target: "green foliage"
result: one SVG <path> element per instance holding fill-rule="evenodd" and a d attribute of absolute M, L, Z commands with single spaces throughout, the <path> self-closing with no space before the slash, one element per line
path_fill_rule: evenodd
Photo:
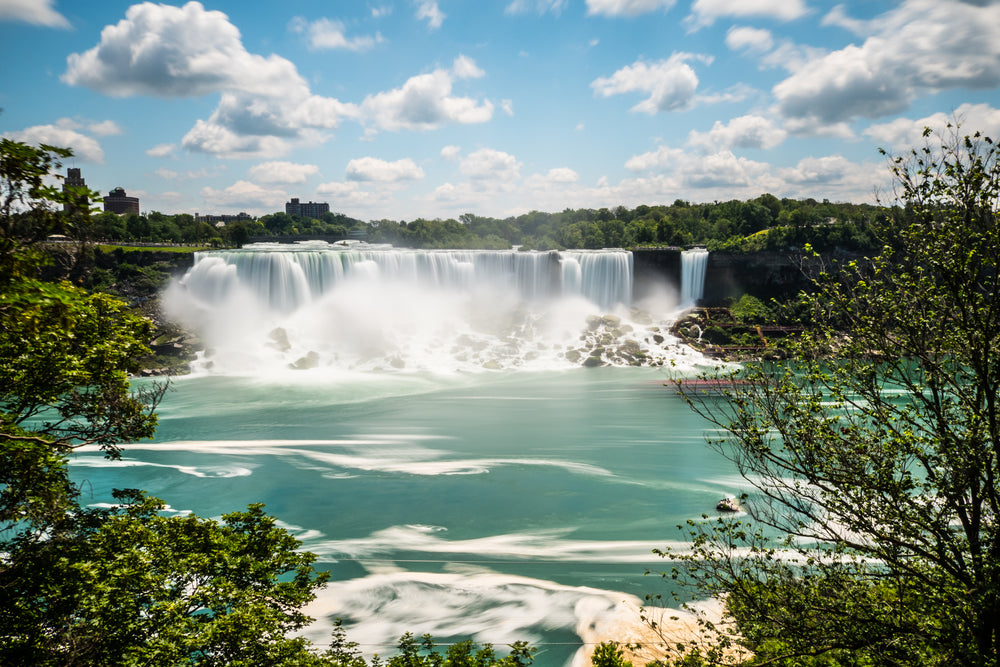
<path fill-rule="evenodd" d="M 769 307 L 756 297 L 748 294 L 743 294 L 732 306 L 730 310 L 737 322 L 743 324 L 761 324 L 766 323 L 772 320 L 773 315 Z"/>
<path fill-rule="evenodd" d="M 734 461 L 753 491 L 742 501 L 747 517 L 688 522 L 693 552 L 667 554 L 676 564 L 667 576 L 709 595 L 722 595 L 737 626 L 732 640 L 756 653 L 750 664 L 805 665 L 997 665 L 1000 652 L 1000 402 L 1000 300 L 996 299 L 1000 270 L 1000 152 L 988 138 L 953 136 L 941 146 L 918 150 L 891 163 L 903 202 L 890 226 L 899 234 L 877 257 L 820 272 L 815 293 L 807 299 L 816 326 L 795 349 L 795 362 L 746 364 L 724 401 L 689 396 L 694 407 L 724 433 L 711 444 Z"/>
<path fill-rule="evenodd" d="M 110 510 L 79 510 L 50 526 L 49 540 L 34 540 L 23 534 L 13 541 L 12 555 L 4 565 L 4 585 L 0 589 L 0 661 L 5 664 L 172 665 L 289 664 L 290 660 L 311 658 L 304 640 L 289 635 L 311 620 L 300 610 L 326 578 L 311 567 L 314 555 L 296 551 L 299 543 L 254 505 L 246 511 L 224 515 L 221 523 L 192 516 L 162 516 L 163 503 L 135 492 L 118 493 L 122 505 Z"/>
<path fill-rule="evenodd" d="M 620 647 L 615 642 L 603 642 L 595 648 L 591 661 L 593 667 L 633 667 L 631 662 L 626 660 Z"/>

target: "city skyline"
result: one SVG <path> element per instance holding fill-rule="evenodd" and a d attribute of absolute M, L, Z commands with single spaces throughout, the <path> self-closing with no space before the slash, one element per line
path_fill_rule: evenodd
<path fill-rule="evenodd" d="M 1000 2 L 988 1 L 821 2 L 813 0 L 514 0 L 478 3 L 426 0 L 333 3 L 305 0 L 251 5 L 228 0 L 163 4 L 101 0 L 83 5 L 51 0 L 0 0 L 0 53 L 5 64 L 0 135 L 21 141 L 69 146 L 77 154 L 63 166 L 82 169 L 91 188 L 106 193 L 119 186 L 141 199 L 143 211 L 260 215 L 282 210 L 290 198 L 329 203 L 331 210 L 364 220 L 456 217 L 466 212 L 499 218 L 524 212 L 753 198 L 766 192 L 781 196 L 871 203 L 877 190 L 889 193 L 889 173 L 879 147 L 896 154 L 921 145 L 923 126 L 941 127 L 953 118 L 1000 140 Z"/>

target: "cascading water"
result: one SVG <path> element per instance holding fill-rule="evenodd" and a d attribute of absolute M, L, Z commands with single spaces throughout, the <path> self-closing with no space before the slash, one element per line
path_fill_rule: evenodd
<path fill-rule="evenodd" d="M 207 351 L 194 370 L 228 373 L 254 373 L 292 369 L 333 368 L 349 370 L 456 370 L 565 367 L 575 365 L 659 365 L 686 353 L 667 332 L 672 308 L 664 303 L 653 309 L 656 315 L 641 313 L 631 304 L 633 268 L 631 252 L 620 250 L 539 252 L 453 250 L 449 251 L 410 250 L 362 244 L 338 245 L 315 242 L 304 244 L 254 244 L 241 250 L 198 253 L 193 268 L 167 291 L 164 299 L 168 314 L 203 335 Z"/>
<path fill-rule="evenodd" d="M 703 295 L 709 253 L 706 249 L 698 248 L 681 251 L 681 308 L 694 306 Z"/>

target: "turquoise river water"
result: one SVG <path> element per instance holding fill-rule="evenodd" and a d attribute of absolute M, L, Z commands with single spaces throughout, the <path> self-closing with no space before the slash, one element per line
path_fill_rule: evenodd
<path fill-rule="evenodd" d="M 165 500 L 173 511 L 215 517 L 259 501 L 332 572 L 331 582 L 308 611 L 317 619 L 306 634 L 322 646 L 334 619 L 343 618 L 349 636 L 368 653 L 389 654 L 402 632 L 429 633 L 442 642 L 467 638 L 500 646 L 522 638 L 539 646 L 536 665 L 555 667 L 579 663 L 583 644 L 595 641 L 626 602 L 636 606 L 647 593 L 669 593 L 667 582 L 644 573 L 669 569 L 651 550 L 670 545 L 684 548 L 678 524 L 714 511 L 715 502 L 744 488 L 732 465 L 705 445 L 705 425 L 665 383 L 670 373 L 696 373 L 700 359 L 666 342 L 661 354 L 681 360 L 664 366 L 591 368 L 555 362 L 520 368 L 419 368 L 418 350 L 408 349 L 403 370 L 352 361 L 340 365 L 320 354 L 316 369 L 282 372 L 243 372 L 202 364 L 193 375 L 177 378 L 160 408 L 160 424 L 155 441 L 126 446 L 124 461 L 110 463 L 94 450 L 75 455 L 72 470 L 88 504 L 110 503 L 112 488 L 137 487 Z M 280 324 L 290 344 L 262 348 L 295 361 L 297 330 L 287 307 L 259 327 L 262 332 Z M 559 334 L 520 354 L 537 361 L 539 350 L 557 346 Z M 246 352 L 251 324 L 241 321 L 240 349 Z"/>

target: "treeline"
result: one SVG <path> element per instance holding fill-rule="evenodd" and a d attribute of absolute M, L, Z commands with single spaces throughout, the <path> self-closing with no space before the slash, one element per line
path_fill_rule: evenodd
<path fill-rule="evenodd" d="M 766 194 L 751 200 L 693 204 L 679 200 L 668 206 L 640 206 L 633 208 L 567 209 L 559 213 L 530 212 L 522 215 L 501 219 L 464 214 L 458 220 L 418 219 L 408 223 L 385 220 L 369 222 L 368 240 L 415 248 L 505 248 L 514 245 L 537 250 L 618 247 L 651 247 L 705 245 L 709 250 L 748 252 L 802 247 L 808 243 L 820 251 L 839 249 L 864 250 L 880 247 L 874 232 L 876 225 L 887 217 L 882 207 L 824 201 L 782 199 Z"/>
<path fill-rule="evenodd" d="M 536 211 L 500 219 L 467 213 L 456 219 L 416 219 L 410 222 L 383 219 L 366 222 L 338 213 L 325 213 L 317 219 L 278 212 L 253 220 L 243 220 L 216 227 L 186 214 L 170 215 L 154 212 L 143 215 L 100 214 L 93 218 L 96 238 L 118 241 L 180 242 L 238 246 L 260 236 L 292 236 L 313 235 L 338 238 L 359 238 L 378 243 L 390 243 L 398 247 L 503 249 L 513 246 L 539 250 L 619 247 L 706 246 L 709 250 L 739 252 L 800 248 L 807 244 L 819 251 L 839 250 L 868 250 L 882 247 L 873 230 L 888 218 L 886 209 L 874 205 L 788 199 L 765 194 L 754 199 L 695 204 L 680 200 L 668 205 L 565 210 L 556 214 Z"/>

